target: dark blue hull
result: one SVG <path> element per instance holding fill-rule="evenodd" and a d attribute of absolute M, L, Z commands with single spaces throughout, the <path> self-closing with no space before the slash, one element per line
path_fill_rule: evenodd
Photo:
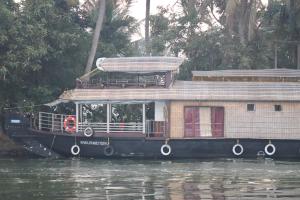
<path fill-rule="evenodd" d="M 72 157 L 107 158 L 136 158 L 173 159 L 196 158 L 248 158 L 267 157 L 277 159 L 300 159 L 300 140 L 283 140 L 278 139 L 274 140 L 260 139 L 241 139 L 237 138 L 233 139 L 220 138 L 216 139 L 199 138 L 191 139 L 174 139 L 138 137 L 91 137 L 77 136 L 59 133 L 43 132 L 30 129 L 16 130 L 7 130 L 7 134 L 15 141 L 23 145 L 28 150 L 38 155 L 45 157 L 53 156 Z M 239 155 L 235 155 L 232 147 L 238 143 L 243 146 L 243 152 Z M 275 146 L 275 152 L 271 155 L 267 155 L 264 147 L 270 143 Z M 165 144 L 169 145 L 170 149 L 163 150 L 169 155 L 163 155 L 161 148 Z M 79 145 L 75 149 L 72 154 L 72 146 Z M 240 149 L 236 149 L 236 153 L 240 153 Z M 273 148 L 268 151 L 272 152 Z"/>

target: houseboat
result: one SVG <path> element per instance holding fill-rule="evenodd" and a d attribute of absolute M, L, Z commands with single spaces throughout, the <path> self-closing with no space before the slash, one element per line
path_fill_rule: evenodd
<path fill-rule="evenodd" d="M 176 80 L 176 75 L 184 59 L 173 57 L 132 57 L 130 58 L 101 58 L 97 60 L 97 67 L 90 73 L 76 80 L 76 89 L 65 91 L 57 100 L 48 104 L 50 106 L 70 102 L 74 104 L 74 112 L 68 115 L 59 113 L 40 112 L 33 118 L 28 119 L 21 114 L 7 113 L 5 120 L 5 129 L 8 136 L 28 150 L 43 157 L 139 158 L 165 158 L 169 159 L 186 158 L 249 158 L 266 157 L 278 159 L 300 159 L 300 71 L 291 69 L 237 70 L 203 71 L 192 71 L 192 81 L 184 81 Z"/>

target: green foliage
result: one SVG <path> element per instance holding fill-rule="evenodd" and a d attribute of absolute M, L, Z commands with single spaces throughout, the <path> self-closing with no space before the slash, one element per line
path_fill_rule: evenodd
<path fill-rule="evenodd" d="M 152 55 L 160 55 L 167 54 L 176 56 L 181 55 L 187 57 L 187 61 L 182 65 L 179 79 L 191 79 L 191 71 L 196 70 L 240 69 L 249 69 L 274 68 L 274 46 L 277 42 L 278 52 L 279 67 L 295 68 L 297 56 L 296 53 L 296 44 L 300 39 L 300 3 L 294 0 L 284 1 L 273 1 L 267 8 L 258 1 L 234 1 L 208 0 L 182 0 L 178 1 L 177 8 L 168 7 L 159 9 L 159 13 L 151 17 L 151 31 Z M 230 8 L 231 19 L 227 19 L 226 10 Z M 256 2 L 256 11 L 251 10 L 254 2 Z M 250 19 L 250 10 L 256 16 Z M 229 6 L 227 4 L 234 2 L 238 2 L 238 4 Z M 253 19 L 255 19 L 254 26 L 249 26 Z M 227 22 L 231 25 L 229 30 Z M 245 23 L 250 24 L 246 26 Z M 251 28 L 255 29 L 250 31 Z"/>
<path fill-rule="evenodd" d="M 0 64 L 1 68 L 0 73 L 0 107 L 4 107 L 37 103 L 43 103 L 52 100 L 60 94 L 64 89 L 73 87 L 73 83 L 76 77 L 82 72 L 88 46 L 86 45 L 89 38 L 87 33 L 78 21 L 80 17 L 75 8 L 78 4 L 70 4 L 65 1 L 59 1 L 47 0 L 43 1 L 31 0 L 22 1 L 19 5 L 9 0 L 0 2 L 0 25 L 1 29 L 0 36 L 1 43 Z"/>
<path fill-rule="evenodd" d="M 137 30 L 138 25 L 136 19 L 130 16 L 129 13 L 130 2 L 125 4 L 111 1 L 107 1 L 106 6 L 106 10 L 104 22 L 100 35 L 100 39 L 97 50 L 96 54 L 96 58 L 103 57 L 132 56 L 135 52 L 134 46 L 131 41 L 131 37 Z M 95 26 L 98 14 L 98 9 L 95 8 L 89 17 L 88 23 L 89 27 L 94 28 Z"/>
<path fill-rule="evenodd" d="M 98 9 L 91 13 L 85 11 L 80 9 L 78 0 L 24 0 L 17 3 L 12 0 L 2 0 L 0 3 L 0 110 L 4 107 L 27 106 L 49 102 L 56 98 L 66 89 L 74 88 L 75 78 L 82 75 L 90 46 L 91 38 L 91 32 L 90 30 L 94 28 L 98 13 L 96 13 Z M 125 7 L 122 2 L 114 1 L 108 1 L 107 5 L 105 21 L 101 34 L 101 38 L 96 57 L 105 57 L 130 56 L 135 52 L 131 42 L 131 36 L 137 29 L 137 24 L 135 19 L 127 14 L 130 5 L 130 1 L 126 2 Z"/>
<path fill-rule="evenodd" d="M 151 31 L 150 35 L 152 35 L 151 40 L 151 52 L 152 56 L 159 56 L 163 55 L 166 47 L 166 41 L 165 39 L 168 35 L 168 30 L 169 22 L 168 18 L 164 16 L 164 11 L 166 11 L 162 8 L 160 8 L 160 12 L 161 11 L 159 14 L 150 16 Z"/>

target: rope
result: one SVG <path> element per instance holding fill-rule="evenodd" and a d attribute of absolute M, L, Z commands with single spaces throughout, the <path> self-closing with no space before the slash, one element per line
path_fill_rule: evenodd
<path fill-rule="evenodd" d="M 101 72 L 97 69 L 99 68 L 96 68 L 91 71 L 85 74 L 79 78 L 81 80 L 85 78 L 90 76 L 92 74 L 96 72 L 100 73 L 98 72 Z"/>
<path fill-rule="evenodd" d="M 56 136 L 57 135 L 54 135 L 51 146 L 50 147 L 49 155 L 51 155 L 52 147 L 53 147 Z"/>
<path fill-rule="evenodd" d="M 50 150 L 52 150 L 52 146 L 53 147 L 56 136 L 57 135 L 54 135 L 51 146 L 50 145 Z"/>

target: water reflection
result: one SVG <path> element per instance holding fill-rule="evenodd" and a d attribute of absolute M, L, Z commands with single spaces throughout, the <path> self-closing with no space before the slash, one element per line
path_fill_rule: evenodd
<path fill-rule="evenodd" d="M 208 199 L 257 199 L 266 198 L 270 199 L 287 198 L 300 199 L 300 162 L 283 162 L 268 160 L 225 160 L 203 161 L 192 160 L 172 161 L 164 161 L 110 160 L 87 160 L 83 159 L 69 160 L 58 160 L 32 159 L 24 160 L 6 159 L 0 161 L 0 195 L 1 199 L 12 199 L 16 200 L 21 199 L 66 199 L 70 200 L 77 199 L 162 199 L 178 200 L 183 199 L 189 200 Z"/>

